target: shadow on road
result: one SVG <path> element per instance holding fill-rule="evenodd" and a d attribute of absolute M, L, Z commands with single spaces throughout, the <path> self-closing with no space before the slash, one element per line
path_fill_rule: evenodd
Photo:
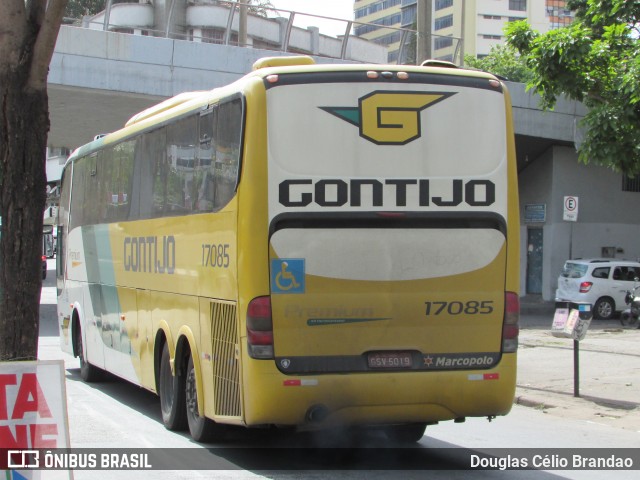
<path fill-rule="evenodd" d="M 222 437 L 215 443 L 199 444 L 202 448 L 156 449 L 142 449 L 150 452 L 154 469 L 167 470 L 212 470 L 235 470 L 242 469 L 274 479 L 290 479 L 292 474 L 307 474 L 311 471 L 317 472 L 320 478 L 330 478 L 321 472 L 348 471 L 356 479 L 366 470 L 368 479 L 385 477 L 389 471 L 403 471 L 403 478 L 424 478 L 425 471 L 429 471 L 429 478 L 466 478 L 466 474 L 452 477 L 452 471 L 470 470 L 472 457 L 490 459 L 485 461 L 498 465 L 499 457 L 516 454 L 527 455 L 532 453 L 501 450 L 473 450 L 429 437 L 429 427 L 426 434 L 419 443 L 403 445 L 391 442 L 380 429 L 348 428 L 327 430 L 320 432 L 297 432 L 293 429 L 228 427 Z M 110 397 L 158 423 L 162 423 L 158 396 L 111 375 L 106 374 L 103 381 L 85 385 Z M 512 476 L 523 479 L 558 478 L 554 475 L 536 470 L 524 470 L 517 472 L 511 471 Z M 482 478 L 504 478 L 504 472 L 497 467 L 474 472 Z M 82 382 L 79 368 L 67 369 L 67 382 Z M 174 434 L 189 438 L 188 432 L 174 432 Z"/>

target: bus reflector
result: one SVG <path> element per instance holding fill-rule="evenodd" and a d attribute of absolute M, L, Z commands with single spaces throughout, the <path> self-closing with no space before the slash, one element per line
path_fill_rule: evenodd
<path fill-rule="evenodd" d="M 247 339 L 249 355 L 253 358 L 258 359 L 270 359 L 274 357 L 273 342 L 273 335 L 270 296 L 256 297 L 249 303 L 246 320 L 247 326 Z"/>
<path fill-rule="evenodd" d="M 516 352 L 518 347 L 519 323 L 519 298 L 517 294 L 513 292 L 505 292 L 505 310 L 503 323 L 502 342 L 502 353 L 511 353 Z"/>

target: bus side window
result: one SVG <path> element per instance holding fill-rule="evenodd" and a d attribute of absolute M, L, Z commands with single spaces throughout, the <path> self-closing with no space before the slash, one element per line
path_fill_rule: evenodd
<path fill-rule="evenodd" d="M 112 222 L 124 221 L 128 219 L 130 210 L 134 164 L 134 160 L 135 140 L 130 140 L 117 144 L 111 149 L 104 150 L 104 153 L 110 152 L 111 154 L 109 161 L 111 167 L 109 171 L 105 176 L 105 180 L 107 184 L 107 221 Z"/>
<path fill-rule="evenodd" d="M 90 157 L 84 157 L 76 160 L 73 165 L 72 187 L 71 192 L 73 199 L 70 215 L 70 229 L 89 223 L 89 210 L 84 210 L 84 204 L 89 203 L 86 199 L 90 198 L 91 178 L 91 162 L 94 166 L 96 161 L 90 161 Z"/>
<path fill-rule="evenodd" d="M 202 212 L 209 212 L 213 210 L 215 189 L 214 178 L 214 170 L 216 150 L 214 130 L 217 124 L 218 112 L 217 106 L 214 106 L 201 113 L 199 119 L 199 143 L 197 168 L 194 174 L 193 184 L 194 196 L 196 199 L 195 210 Z"/>
<path fill-rule="evenodd" d="M 197 132 L 196 116 L 192 115 L 177 122 L 167 127 L 167 167 L 165 209 L 165 215 L 180 215 L 192 212 L 194 200 L 191 187 L 196 158 Z"/>
<path fill-rule="evenodd" d="M 163 196 L 164 188 L 155 188 L 164 184 L 163 177 L 163 170 L 166 164 L 165 152 L 166 132 L 165 126 L 153 131 L 145 133 L 138 139 L 136 147 L 136 159 L 134 173 L 134 181 L 138 187 L 138 198 L 131 201 L 140 203 L 135 208 L 132 204 L 132 212 L 137 214 L 139 219 L 147 219 L 156 216 L 156 212 L 159 206 L 161 213 L 164 203 Z"/>
<path fill-rule="evenodd" d="M 215 165 L 215 196 L 214 203 L 216 209 L 220 209 L 228 203 L 235 193 L 237 181 L 241 147 L 242 133 L 242 100 L 238 98 L 231 101 L 221 104 L 219 108 L 215 142 L 216 146 Z"/>

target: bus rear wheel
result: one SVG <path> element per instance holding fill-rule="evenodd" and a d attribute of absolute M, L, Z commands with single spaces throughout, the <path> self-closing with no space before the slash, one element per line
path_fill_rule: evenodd
<path fill-rule="evenodd" d="M 406 444 L 418 442 L 424 435 L 426 428 L 426 424 L 422 423 L 418 423 L 414 424 L 394 425 L 385 427 L 384 431 L 388 439 L 396 443 Z"/>
<path fill-rule="evenodd" d="M 205 417 L 200 417 L 198 409 L 198 401 L 195 372 L 192 356 L 190 356 L 187 369 L 185 394 L 186 400 L 186 413 L 189 430 L 192 438 L 198 442 L 208 442 L 219 439 L 224 433 L 225 427 Z"/>
<path fill-rule="evenodd" d="M 102 370 L 88 362 L 85 357 L 85 351 L 82 339 L 82 333 L 79 327 L 76 330 L 76 353 L 79 358 L 80 368 L 80 375 L 83 381 L 90 383 L 98 381 L 102 378 Z"/>
<path fill-rule="evenodd" d="M 159 379 L 159 394 L 163 423 L 168 430 L 177 431 L 185 430 L 187 426 L 185 400 L 185 377 L 176 372 L 176 376 L 172 374 L 170 363 L 170 355 L 167 343 L 164 343 L 160 364 Z"/>

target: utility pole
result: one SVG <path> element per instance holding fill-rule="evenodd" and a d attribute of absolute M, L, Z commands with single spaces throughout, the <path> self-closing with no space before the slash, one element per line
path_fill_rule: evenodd
<path fill-rule="evenodd" d="M 432 40 L 431 36 L 433 9 L 432 0 L 417 0 L 417 45 L 416 64 L 419 65 L 426 60 L 432 58 Z"/>

